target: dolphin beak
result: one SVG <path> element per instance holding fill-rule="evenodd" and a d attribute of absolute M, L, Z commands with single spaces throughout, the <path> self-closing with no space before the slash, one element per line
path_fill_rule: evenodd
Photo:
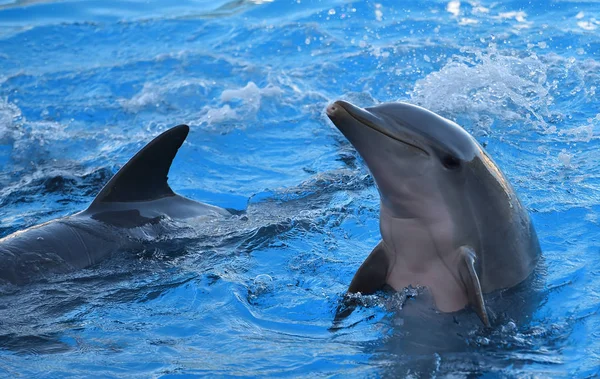
<path fill-rule="evenodd" d="M 342 100 L 338 100 L 328 106 L 326 111 L 328 116 L 335 124 L 337 119 L 343 116 L 344 112 L 361 123 L 372 128 L 380 131 L 377 125 L 381 125 L 382 120 L 378 117 L 364 109 Z"/>
<path fill-rule="evenodd" d="M 430 155 L 426 150 L 416 144 L 398 136 L 383 126 L 386 124 L 381 118 L 365 109 L 361 108 L 342 100 L 338 100 L 328 106 L 326 112 L 328 116 L 339 130 L 344 124 L 344 120 L 349 118 L 353 119 L 359 123 L 368 127 L 390 138 L 415 149 L 428 156 Z"/>

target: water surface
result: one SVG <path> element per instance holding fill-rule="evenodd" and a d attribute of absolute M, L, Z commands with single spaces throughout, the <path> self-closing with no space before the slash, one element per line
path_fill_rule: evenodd
<path fill-rule="evenodd" d="M 200 201 L 246 212 L 226 222 L 198 226 L 193 233 L 151 245 L 145 251 L 123 252 L 100 266 L 26 286 L 0 288 L 0 375 L 10 377 L 104 376 L 167 377 L 182 374 L 220 376 L 392 376 L 593 377 L 600 374 L 600 109 L 597 92 L 600 84 L 600 3 L 593 1 L 424 2 L 283 0 L 225 1 L 3 1 L 0 9 L 0 236 L 85 208 L 110 176 L 150 139 L 167 128 L 185 122 L 193 129 L 173 165 L 169 183 L 177 192 Z M 424 294 L 409 299 L 401 295 L 373 296 L 338 329 L 331 329 L 334 312 L 357 267 L 379 240 L 377 192 L 363 162 L 325 116 L 325 105 L 339 97 L 363 106 L 400 99 L 421 105 L 460 123 L 482 143 L 504 171 L 532 215 L 544 253 L 543 263 L 529 285 L 495 297 L 502 317 L 492 330 L 484 330 L 467 311 L 456 316 L 422 317 Z"/>

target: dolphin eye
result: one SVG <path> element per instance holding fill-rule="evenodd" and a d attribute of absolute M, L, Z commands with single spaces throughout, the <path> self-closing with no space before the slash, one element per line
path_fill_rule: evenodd
<path fill-rule="evenodd" d="M 450 170 L 454 170 L 459 168 L 461 164 L 460 160 L 457 158 L 451 155 L 445 155 L 441 160 L 442 163 L 444 167 Z"/>

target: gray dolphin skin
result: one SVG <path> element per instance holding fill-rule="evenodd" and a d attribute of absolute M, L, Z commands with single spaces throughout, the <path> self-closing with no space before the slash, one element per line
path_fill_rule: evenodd
<path fill-rule="evenodd" d="M 53 273 L 66 272 L 91 266 L 119 250 L 134 249 L 140 246 L 140 239 L 132 236 L 143 236 L 150 240 L 157 230 L 168 229 L 170 220 L 223 217 L 231 214 L 226 210 L 191 200 L 175 194 L 167 183 L 169 169 L 176 154 L 189 133 L 188 125 L 179 125 L 164 132 L 148 144 L 117 172 L 99 193 L 88 209 L 79 213 L 26 229 L 0 239 L 0 281 L 16 284 L 22 284 Z"/>
<path fill-rule="evenodd" d="M 387 285 L 398 291 L 410 285 L 427 287 L 431 293 L 437 309 L 443 312 L 455 312 L 469 305 L 476 311 L 484 325 L 491 326 L 482 294 L 515 286 L 526 279 L 535 268 L 540 252 L 539 242 L 529 216 L 513 189 L 499 168 L 472 136 L 457 124 L 421 107 L 401 102 L 383 104 L 363 109 L 344 101 L 337 101 L 327 107 L 326 112 L 330 119 L 361 155 L 373 176 L 380 194 L 380 230 L 382 239 L 357 271 L 348 289 L 349 293 L 371 294 Z"/>

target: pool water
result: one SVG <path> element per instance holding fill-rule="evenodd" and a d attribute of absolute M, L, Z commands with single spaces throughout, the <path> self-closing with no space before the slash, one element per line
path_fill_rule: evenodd
<path fill-rule="evenodd" d="M 0 0 L 0 236 L 85 208 L 112 174 L 153 137 L 175 124 L 188 123 L 192 129 L 169 174 L 172 189 L 193 199 L 243 212 L 229 220 L 196 226 L 192 231 L 157 241 L 142 251 L 123 251 L 98 266 L 69 274 L 52 276 L 27 286 L 0 286 L 0 377 L 40 377 L 311 376 L 366 377 L 594 377 L 600 375 L 600 103 L 600 3 L 594 0 L 486 1 L 200 0 L 143 2 L 135 0 L 45 1 Z M 403 100 L 422 105 L 463 125 L 483 144 L 505 173 L 531 213 L 543 250 L 543 262 L 530 282 L 493 299 L 505 311 L 491 330 L 485 330 L 470 312 L 432 316 L 423 310 L 427 293 L 380 294 L 362 299 L 363 305 L 341 324 L 332 328 L 335 311 L 356 269 L 379 240 L 377 191 L 363 161 L 324 115 L 327 103 L 340 98 L 365 106 L 385 101 Z"/>

